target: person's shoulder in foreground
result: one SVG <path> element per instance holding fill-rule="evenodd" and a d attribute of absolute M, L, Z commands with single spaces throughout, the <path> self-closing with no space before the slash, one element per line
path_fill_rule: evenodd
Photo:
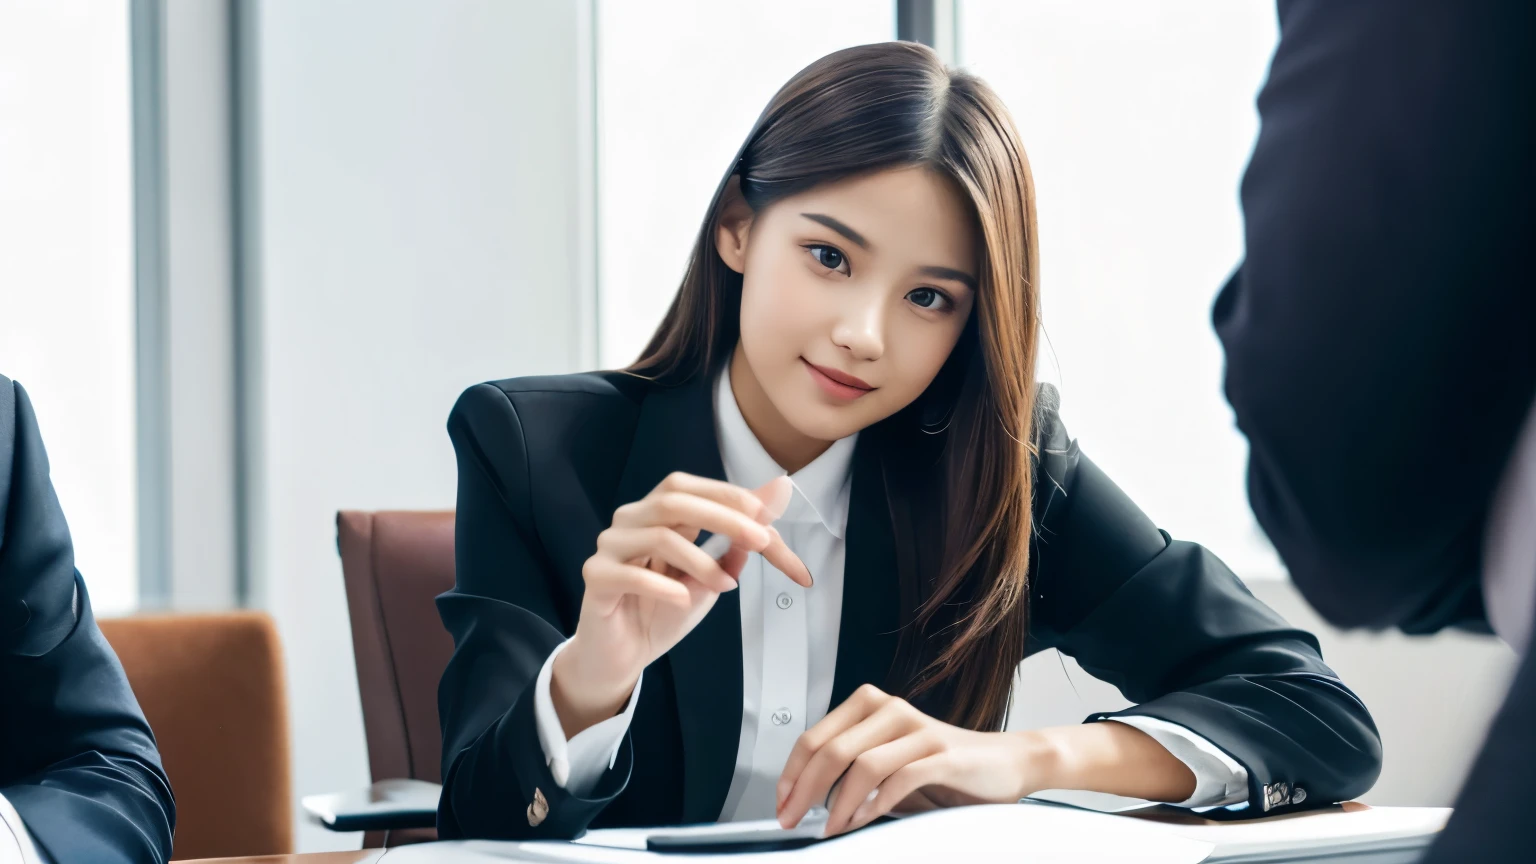
<path fill-rule="evenodd" d="M 21 386 L 0 375 L 0 796 L 20 818 L 10 833 L 56 864 L 147 864 L 170 859 L 175 814 L 172 794 L 152 735 L 117 658 L 95 623 L 84 581 L 75 569 L 71 537 L 49 477 L 49 465 L 32 405 Z M 0 832 L 0 853 L 13 838 Z"/>
<path fill-rule="evenodd" d="M 1484 561 L 1492 499 L 1536 395 L 1536 299 L 1530 262 L 1536 149 L 1536 5 L 1526 0 L 1404 0 L 1389 4 L 1292 0 L 1279 4 L 1280 41 L 1258 102 L 1261 130 L 1242 184 L 1246 259 L 1222 291 L 1212 315 L 1226 352 L 1225 391 L 1250 445 L 1248 492 L 1255 514 L 1303 595 L 1335 625 L 1429 632 L 1449 626 L 1529 625 L 1536 608 L 1485 603 Z M 1526 792 L 1536 764 L 1536 655 L 1528 651 L 1443 834 L 1424 861 L 1525 861 L 1531 858 Z"/>
<path fill-rule="evenodd" d="M 1250 446 L 1247 487 L 1254 512 L 1303 594 L 1330 621 L 1340 626 L 1430 631 L 1460 623 L 1487 629 L 1477 577 L 1489 499 L 1536 394 L 1536 298 L 1529 259 L 1536 117 L 1531 91 L 1536 73 L 1529 42 L 1536 6 L 1524 0 L 1425 1 L 1399 4 L 1282 2 L 1281 39 L 1258 103 L 1262 125 L 1242 186 L 1246 258 L 1219 295 L 1212 317 L 1226 354 L 1225 392 Z"/>

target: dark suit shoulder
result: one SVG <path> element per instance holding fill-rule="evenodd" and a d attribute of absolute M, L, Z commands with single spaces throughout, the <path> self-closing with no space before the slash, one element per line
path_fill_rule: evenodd
<path fill-rule="evenodd" d="M 644 391 L 652 385 L 648 380 L 621 371 L 606 370 L 558 375 L 540 375 L 515 377 L 486 382 L 510 396 L 525 393 L 555 393 L 584 394 L 601 398 L 625 400 L 637 404 L 643 397 Z"/>
<path fill-rule="evenodd" d="M 565 375 L 518 377 L 471 386 L 460 397 L 448 421 L 449 432 L 461 457 L 461 472 L 469 459 L 488 475 L 507 503 L 531 523 L 547 518 L 570 519 L 596 505 L 606 508 L 620 477 L 649 381 L 620 372 L 594 372 Z M 538 501 L 541 515 L 535 515 L 533 501 Z"/>
<path fill-rule="evenodd" d="M 518 449 L 530 445 L 530 438 L 542 443 L 566 430 L 604 426 L 609 428 L 631 426 L 650 382 L 623 372 L 600 371 L 558 375 L 526 376 L 501 379 L 471 386 L 458 398 L 449 419 L 449 431 L 457 440 L 467 432 L 484 443 L 515 441 Z"/>

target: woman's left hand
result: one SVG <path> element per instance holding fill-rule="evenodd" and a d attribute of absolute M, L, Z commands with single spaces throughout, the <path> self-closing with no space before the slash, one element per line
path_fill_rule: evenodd
<path fill-rule="evenodd" d="M 778 819 L 785 828 L 797 825 L 811 807 L 821 804 L 842 777 L 830 809 L 825 836 L 857 828 L 890 811 L 907 812 L 976 803 L 1011 803 L 1048 786 L 1054 754 L 1046 740 L 1028 733 L 976 732 L 947 724 L 926 715 L 901 698 L 889 695 L 867 684 L 798 739 L 778 782 Z"/>

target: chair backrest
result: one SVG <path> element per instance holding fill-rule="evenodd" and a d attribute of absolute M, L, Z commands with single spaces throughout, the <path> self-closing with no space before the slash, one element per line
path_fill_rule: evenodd
<path fill-rule="evenodd" d="M 412 512 L 377 512 L 343 511 L 337 516 L 338 544 L 342 562 L 371 770 L 373 781 L 406 777 L 440 783 L 441 734 L 437 709 L 437 686 L 453 650 L 453 642 L 439 618 L 433 598 L 454 586 L 454 513 L 450 511 Z"/>
<path fill-rule="evenodd" d="M 291 788 L 288 721 L 280 641 L 271 617 L 259 612 L 240 611 L 210 614 L 149 615 L 100 620 L 101 629 L 118 656 L 155 736 L 175 796 L 177 812 L 174 851 L 177 859 L 285 854 L 292 853 L 294 816 Z"/>

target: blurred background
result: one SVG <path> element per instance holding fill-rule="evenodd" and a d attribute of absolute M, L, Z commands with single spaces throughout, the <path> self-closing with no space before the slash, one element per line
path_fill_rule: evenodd
<path fill-rule="evenodd" d="M 1085 450 L 1169 533 L 1213 548 L 1273 607 L 1320 634 L 1326 658 L 1369 704 L 1383 732 L 1387 767 L 1367 803 L 1447 805 L 1511 670 L 1512 655 L 1495 641 L 1451 633 L 1426 639 L 1333 632 L 1307 611 L 1250 515 L 1242 488 L 1246 448 L 1220 392 L 1221 352 L 1208 323 L 1211 300 L 1243 253 L 1237 186 L 1258 126 L 1254 105 L 1278 31 L 1268 0 L 231 0 L 0 0 L 0 370 L 31 393 L 98 616 L 253 606 L 276 618 L 286 651 L 295 796 L 362 786 L 370 779 L 335 531 L 337 509 L 452 508 L 456 470 L 444 423 L 458 392 L 480 380 L 621 366 L 635 358 L 669 302 L 713 188 L 768 97 L 804 64 L 841 47 L 902 37 L 931 43 L 950 62 L 985 76 L 1010 107 L 1029 153 L 1038 190 L 1046 336 L 1041 375 L 1062 386 L 1064 419 Z M 1053 653 L 1022 666 L 1012 725 L 1072 722 L 1123 700 Z M 357 847 L 361 838 L 300 824 L 299 851 Z"/>

